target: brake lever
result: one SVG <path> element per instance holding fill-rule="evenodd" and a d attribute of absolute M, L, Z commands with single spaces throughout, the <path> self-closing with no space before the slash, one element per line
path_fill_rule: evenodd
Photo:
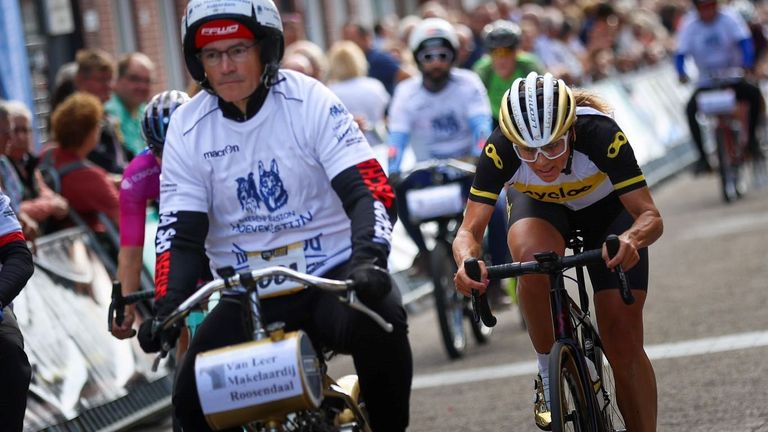
<path fill-rule="evenodd" d="M 620 264 L 615 267 L 615 272 L 618 280 L 621 297 L 625 304 L 630 305 L 635 302 L 634 296 L 632 295 L 626 275 L 621 265 Z M 613 258 L 617 253 L 620 245 L 618 237 L 614 234 L 612 234 L 607 237 L 605 242 L 609 257 L 609 258 Z"/>
<path fill-rule="evenodd" d="M 124 314 L 125 304 L 121 289 L 121 285 L 119 281 L 113 281 L 112 286 L 111 300 L 108 311 L 108 331 L 112 333 L 112 325 L 113 319 L 118 326 L 121 325 L 124 319 Z"/>
<path fill-rule="evenodd" d="M 380 315 L 365 305 L 362 301 L 358 300 L 355 291 L 350 288 L 345 299 L 348 306 L 363 313 L 373 320 L 377 324 L 387 333 L 392 333 L 394 328 L 392 324 L 388 322 Z"/>
<path fill-rule="evenodd" d="M 155 358 L 152 365 L 152 369 L 151 367 L 152 372 L 157 372 L 161 360 L 167 356 L 168 352 L 167 350 L 163 349 L 161 349 L 161 350 Z"/>
<path fill-rule="evenodd" d="M 477 323 L 481 321 L 488 327 L 493 327 L 497 324 L 497 319 L 493 314 L 490 308 L 487 297 L 487 290 L 484 294 L 479 294 L 478 290 L 472 289 L 472 302 L 473 320 Z M 481 273 L 479 264 L 477 259 L 468 259 L 464 261 L 464 267 L 467 274 L 470 278 L 481 283 Z"/>

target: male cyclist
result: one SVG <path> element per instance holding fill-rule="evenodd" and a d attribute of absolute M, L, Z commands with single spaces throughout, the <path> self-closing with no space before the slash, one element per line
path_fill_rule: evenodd
<path fill-rule="evenodd" d="M 478 164 L 464 219 L 453 245 L 454 257 L 459 267 L 455 282 L 458 290 L 467 297 L 473 289 L 484 292 L 486 284 L 469 279 L 463 266 L 465 259 L 480 257 L 482 235 L 493 211 L 500 188 L 506 183 L 510 225 L 507 240 L 514 261 L 532 261 L 536 252 L 553 251 L 562 255 L 572 229 L 582 229 L 586 249 L 599 248 L 608 234 L 618 234 L 620 241 L 618 253 L 604 265 L 589 266 L 588 270 L 595 292 L 594 299 L 599 329 L 606 356 L 612 365 L 617 389 L 617 401 L 629 431 L 654 431 L 656 424 L 657 402 L 654 372 L 643 347 L 642 313 L 647 291 L 648 269 L 647 247 L 662 234 L 662 221 L 626 136 L 610 115 L 610 108 L 593 94 L 572 90 L 562 81 L 549 74 L 541 76 L 533 72 L 525 78 L 517 79 L 503 97 L 499 126 L 488 139 Z M 538 359 L 539 375 L 536 381 L 535 420 L 538 427 L 545 430 L 550 429 L 548 353 L 553 343 L 547 275 L 527 275 L 520 278 L 518 286 L 519 300 Z M 628 306 L 622 302 L 615 277 L 610 270 L 619 264 L 626 270 L 636 303 Z M 481 260 L 482 279 L 487 279 L 486 266 Z"/>
<path fill-rule="evenodd" d="M 178 107 L 189 100 L 189 95 L 180 91 L 173 90 L 160 93 L 154 96 L 145 108 L 141 125 L 141 133 L 149 148 L 141 152 L 129 163 L 123 175 L 119 196 L 120 202 L 120 250 L 118 254 L 118 278 L 121 284 L 123 294 L 129 294 L 138 291 L 143 265 L 143 248 L 145 237 L 146 212 L 148 203 L 157 201 L 160 193 L 160 177 L 163 147 L 167 130 L 171 116 Z M 123 340 L 136 334 L 132 327 L 135 319 L 135 307 L 127 304 L 123 324 L 112 323 L 112 335 Z"/>
<path fill-rule="evenodd" d="M 204 251 L 211 260 L 211 269 L 230 267 L 240 270 L 265 268 L 279 261 L 300 271 L 324 277 L 354 280 L 360 299 L 395 327 L 389 334 L 361 312 L 345 306 L 332 294 L 306 287 L 289 296 L 281 295 L 300 287 L 275 282 L 263 290 L 272 295 L 262 300 L 264 323 L 283 322 L 287 331 L 304 329 L 318 345 L 353 356 L 373 431 L 404 431 L 408 423 L 412 363 L 405 310 L 386 270 L 394 211 L 394 194 L 371 149 L 350 114 L 332 92 L 317 81 L 293 71 L 279 69 L 284 43 L 280 14 L 271 0 L 224 2 L 217 0 L 192 0 L 188 5 L 182 25 L 183 51 L 188 72 L 205 90 L 178 109 L 171 121 L 164 150 L 160 198 L 160 222 L 157 235 L 156 323 L 172 312 L 194 289 L 197 276 L 188 269 L 198 263 Z M 197 394 L 194 367 L 197 353 L 250 340 L 241 317 L 240 290 L 230 290 L 200 325 L 178 370 L 173 399 L 175 413 L 185 431 L 209 430 Z M 151 332 L 158 325 L 147 322 L 140 327 L 139 336 L 145 351 L 158 351 L 161 341 L 174 341 L 179 329 Z"/>
<path fill-rule="evenodd" d="M 691 11 L 684 17 L 677 35 L 677 47 L 675 57 L 675 64 L 680 82 L 686 83 L 689 79 L 684 67 L 685 57 L 689 55 L 693 58 L 699 73 L 699 80 L 686 108 L 688 122 L 692 137 L 699 153 L 699 160 L 695 166 L 696 173 L 710 171 L 711 167 L 703 147 L 703 140 L 699 124 L 696 118 L 697 109 L 697 96 L 701 91 L 710 89 L 717 85 L 711 78 L 727 73 L 729 69 L 741 68 L 748 72 L 753 68 L 755 59 L 753 42 L 749 28 L 738 13 L 728 8 L 720 8 L 717 0 L 692 0 L 696 11 Z M 762 158 L 756 133 L 759 116 L 763 109 L 763 101 L 761 91 L 756 85 L 738 77 L 726 86 L 734 89 L 737 100 L 747 102 L 749 106 L 748 127 L 748 145 L 753 157 Z"/>
<path fill-rule="evenodd" d="M 399 173 L 406 145 L 411 145 L 417 161 L 432 159 L 458 158 L 462 159 L 478 157 L 483 141 L 491 132 L 491 110 L 486 91 L 476 74 L 471 71 L 454 67 L 458 43 L 458 38 L 452 24 L 440 18 L 426 18 L 411 33 L 409 44 L 421 74 L 404 81 L 397 85 L 389 110 L 390 143 L 396 153 L 390 163 L 390 174 Z M 432 179 L 410 177 L 396 186 L 399 219 L 419 250 L 415 263 L 416 270 L 428 269 L 427 246 L 418 225 L 411 222 L 409 209 L 405 197 L 406 191 L 412 188 L 428 186 Z M 503 262 L 506 253 L 503 236 L 490 236 L 494 241 L 490 248 L 495 261 Z M 498 211 L 494 220 L 496 232 L 504 232 L 503 211 Z"/>
<path fill-rule="evenodd" d="M 543 72 L 543 68 L 535 55 L 519 50 L 521 31 L 518 25 L 510 21 L 501 19 L 488 24 L 484 29 L 483 40 L 488 53 L 479 59 L 472 68 L 480 77 L 488 92 L 494 122 L 494 126 L 498 126 L 498 115 L 502 97 L 509 88 L 515 79 L 526 76 L 529 72 Z"/>

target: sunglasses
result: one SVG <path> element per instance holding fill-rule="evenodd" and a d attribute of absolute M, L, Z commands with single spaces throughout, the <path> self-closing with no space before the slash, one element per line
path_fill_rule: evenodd
<path fill-rule="evenodd" d="M 537 159 L 539 154 L 541 154 L 549 160 L 553 160 L 563 155 L 568 150 L 569 133 L 566 133 L 563 137 L 547 145 L 537 148 L 514 144 L 513 145 L 514 150 L 521 161 L 534 163 Z"/>
<path fill-rule="evenodd" d="M 422 64 L 429 63 L 436 61 L 440 61 L 446 63 L 453 61 L 453 53 L 449 50 L 441 49 L 439 50 L 431 50 L 423 51 L 417 54 L 417 61 Z"/>

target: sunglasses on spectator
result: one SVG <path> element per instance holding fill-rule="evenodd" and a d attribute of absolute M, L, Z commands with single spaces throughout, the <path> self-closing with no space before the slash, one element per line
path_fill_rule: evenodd
<path fill-rule="evenodd" d="M 440 61 L 446 63 L 453 61 L 453 54 L 450 50 L 444 49 L 439 49 L 437 50 L 428 50 L 417 53 L 417 61 L 422 64 L 430 63 L 434 61 Z"/>
<path fill-rule="evenodd" d="M 13 133 L 16 134 L 20 134 L 27 133 L 27 134 L 32 132 L 32 129 L 29 127 L 19 126 L 17 126 L 13 128 Z"/>
<path fill-rule="evenodd" d="M 515 54 L 515 50 L 511 48 L 507 47 L 498 47 L 500 48 L 495 48 L 490 51 L 490 56 L 495 58 L 498 57 L 502 57 L 511 56 Z"/>
<path fill-rule="evenodd" d="M 566 133 L 563 137 L 547 145 L 537 148 L 514 144 L 513 145 L 514 150 L 521 161 L 534 163 L 537 159 L 539 154 L 540 153 L 549 160 L 553 160 L 563 155 L 568 150 L 569 133 Z"/>

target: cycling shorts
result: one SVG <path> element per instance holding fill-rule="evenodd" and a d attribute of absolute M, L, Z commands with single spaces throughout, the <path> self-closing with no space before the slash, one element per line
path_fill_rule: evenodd
<path fill-rule="evenodd" d="M 579 229 L 582 233 L 585 250 L 600 248 L 606 237 L 610 234 L 618 235 L 630 228 L 634 221 L 614 192 L 584 209 L 574 211 L 560 204 L 538 201 L 512 188 L 507 188 L 507 207 L 509 226 L 524 218 L 537 218 L 545 220 L 554 226 L 566 240 L 570 237 L 573 230 Z M 647 248 L 638 249 L 640 261 L 626 273 L 631 289 L 647 291 L 649 266 Z M 587 266 L 588 271 L 594 291 L 608 289 L 618 289 L 618 282 L 613 272 L 601 264 Z"/>

